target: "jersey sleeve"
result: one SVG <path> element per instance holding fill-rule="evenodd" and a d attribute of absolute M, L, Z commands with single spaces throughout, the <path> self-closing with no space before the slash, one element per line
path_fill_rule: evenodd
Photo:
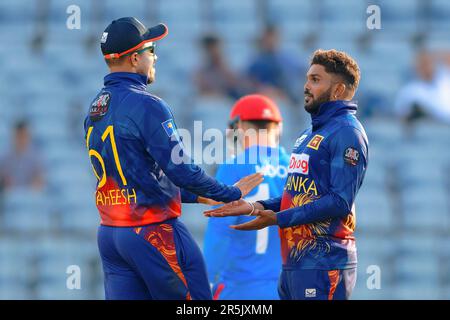
<path fill-rule="evenodd" d="M 261 203 L 265 210 L 271 210 L 275 212 L 279 212 L 280 211 L 281 201 L 281 196 L 279 197 L 273 198 L 265 200 L 258 200 L 257 202 Z"/>
<path fill-rule="evenodd" d="M 184 189 L 182 189 L 180 190 L 181 194 L 181 199 L 182 203 L 197 203 L 198 197 L 199 196 Z"/>
<path fill-rule="evenodd" d="M 231 241 L 231 237 L 233 230 L 228 226 L 237 224 L 238 217 L 228 217 L 218 218 L 210 217 L 208 221 L 204 239 L 204 255 L 209 279 L 211 283 L 216 283 L 220 275 L 220 271 L 226 266 L 228 253 L 230 249 Z M 239 180 L 235 173 L 234 166 L 224 164 L 219 167 L 216 177 L 218 180 L 227 184 L 232 184 Z"/>
<path fill-rule="evenodd" d="M 330 159 L 330 187 L 329 192 L 317 200 L 302 206 L 280 211 L 277 215 L 277 223 L 281 228 L 321 221 L 330 218 L 339 217 L 343 217 L 350 213 L 357 193 L 363 181 L 368 162 L 368 145 L 361 131 L 353 127 L 347 126 L 338 130 L 331 140 L 329 145 Z"/>
<path fill-rule="evenodd" d="M 150 100 L 142 107 L 145 107 L 144 118 L 140 122 L 140 128 L 147 152 L 156 162 L 161 168 L 166 175 L 175 185 L 192 193 L 218 201 L 228 202 L 241 199 L 241 191 L 237 188 L 232 186 L 228 186 L 207 175 L 199 166 L 195 165 L 186 153 L 182 142 L 178 134 L 177 128 L 172 114 L 168 106 L 161 100 Z"/>

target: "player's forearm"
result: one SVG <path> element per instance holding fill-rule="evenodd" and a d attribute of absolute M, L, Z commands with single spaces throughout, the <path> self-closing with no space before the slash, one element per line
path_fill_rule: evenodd
<path fill-rule="evenodd" d="M 256 208 L 256 205 L 255 207 L 256 209 L 267 210 L 271 210 L 275 212 L 279 212 L 280 211 L 281 201 L 281 197 L 276 197 L 278 198 L 273 198 L 265 200 L 260 200 L 256 202 L 256 204 L 260 204 L 263 207 L 261 208 Z"/>
<path fill-rule="evenodd" d="M 181 164 L 177 169 L 170 172 L 169 179 L 175 183 L 179 187 L 199 196 L 215 200 L 221 202 L 229 202 L 240 199 L 242 195 L 240 189 L 233 186 L 229 186 L 221 183 L 207 174 L 199 167 L 195 165 L 191 165 Z"/>
<path fill-rule="evenodd" d="M 319 199 L 299 207 L 296 207 L 281 211 L 277 213 L 277 224 L 282 228 L 283 228 L 312 223 L 322 221 L 330 218 L 345 217 L 351 210 L 351 204 L 338 195 L 333 193 L 330 193 Z"/>

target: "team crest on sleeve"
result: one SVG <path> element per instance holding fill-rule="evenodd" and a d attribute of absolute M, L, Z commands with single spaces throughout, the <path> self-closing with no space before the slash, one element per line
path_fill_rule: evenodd
<path fill-rule="evenodd" d="M 348 164 L 355 166 L 358 164 L 360 156 L 358 151 L 355 149 L 351 147 L 349 147 L 345 150 L 344 155 L 344 161 Z"/>
<path fill-rule="evenodd" d="M 324 138 L 323 136 L 319 135 L 315 135 L 309 142 L 307 146 L 307 147 L 311 148 L 315 150 L 318 150 L 319 147 Z"/>
<path fill-rule="evenodd" d="M 175 124 L 173 120 L 174 119 L 170 119 L 163 122 L 162 121 L 162 125 L 165 131 L 168 136 L 168 137 L 172 137 L 175 133 L 176 135 L 176 129 Z"/>
<path fill-rule="evenodd" d="M 101 92 L 95 99 L 92 103 L 90 108 L 89 115 L 91 119 L 91 120 L 96 121 L 101 119 L 107 112 L 109 108 L 110 100 L 111 96 L 109 92 Z"/>

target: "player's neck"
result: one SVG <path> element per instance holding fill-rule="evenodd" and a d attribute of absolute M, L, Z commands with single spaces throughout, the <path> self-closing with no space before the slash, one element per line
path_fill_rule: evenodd
<path fill-rule="evenodd" d="M 112 66 L 108 69 L 110 69 L 110 73 L 123 72 L 133 73 L 137 73 L 135 68 L 125 65 L 119 65 L 115 66 Z"/>

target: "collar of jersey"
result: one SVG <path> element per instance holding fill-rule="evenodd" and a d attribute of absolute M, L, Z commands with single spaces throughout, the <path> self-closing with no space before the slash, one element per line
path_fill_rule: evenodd
<path fill-rule="evenodd" d="M 121 72 L 115 72 L 111 73 L 104 77 L 104 86 L 127 86 L 134 87 L 138 89 L 146 90 L 148 77 L 137 73 Z"/>
<path fill-rule="evenodd" d="M 316 130 L 332 118 L 346 113 L 355 114 L 357 110 L 357 106 L 356 102 L 352 101 L 336 100 L 338 101 L 331 101 L 324 103 L 319 107 L 319 111 L 315 114 L 311 114 L 312 124 L 313 130 Z"/>

